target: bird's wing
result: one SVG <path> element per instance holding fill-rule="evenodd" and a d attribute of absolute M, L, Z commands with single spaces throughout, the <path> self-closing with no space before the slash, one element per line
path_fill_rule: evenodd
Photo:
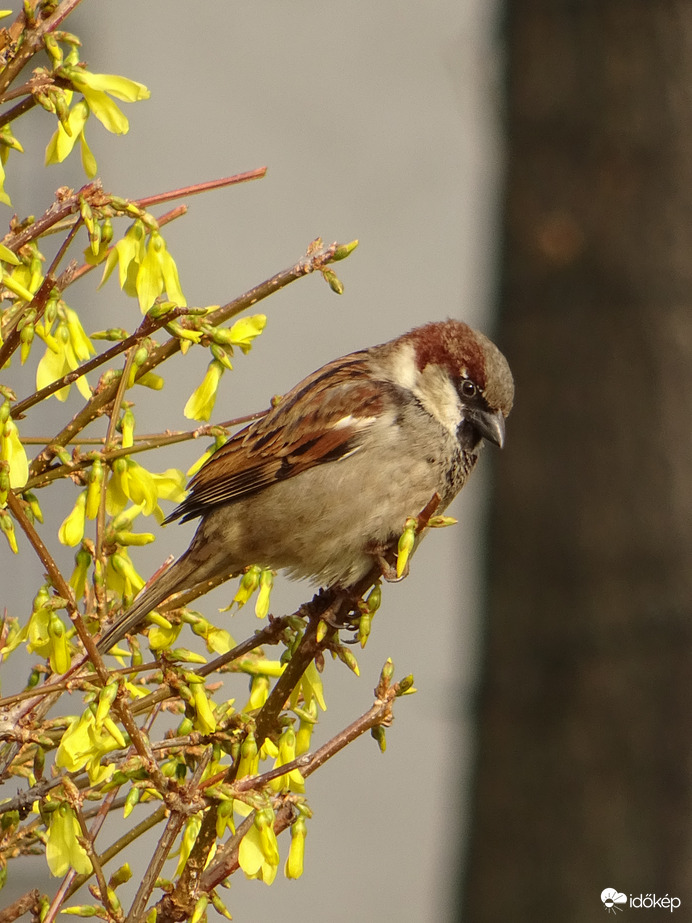
<path fill-rule="evenodd" d="M 187 520 L 204 514 L 217 505 L 242 498 L 287 478 L 293 477 L 314 466 L 336 461 L 358 450 L 365 432 L 373 423 L 382 409 L 382 382 L 374 383 L 367 369 L 367 353 L 358 352 L 328 364 L 305 379 L 283 398 L 264 416 L 236 434 L 218 450 L 191 480 L 187 497 L 165 521 Z"/>

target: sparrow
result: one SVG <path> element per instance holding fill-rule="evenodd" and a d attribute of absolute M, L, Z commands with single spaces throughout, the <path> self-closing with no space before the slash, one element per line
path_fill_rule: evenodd
<path fill-rule="evenodd" d="M 133 605 L 102 636 L 97 645 L 103 653 L 140 625 L 147 615 L 171 595 L 209 580 L 227 579 L 253 564 L 287 572 L 291 578 L 308 578 L 321 587 L 349 588 L 372 570 L 376 553 L 397 542 L 408 518 L 417 516 L 437 493 L 440 513 L 461 490 L 474 467 L 484 440 L 502 447 L 505 440 L 505 420 L 512 407 L 515 386 L 506 358 L 486 336 L 453 319 L 423 325 L 388 342 L 335 359 L 308 376 L 271 407 L 266 414 L 235 434 L 211 456 L 189 483 L 189 494 L 164 522 L 202 518 L 188 550 L 140 592 Z"/>

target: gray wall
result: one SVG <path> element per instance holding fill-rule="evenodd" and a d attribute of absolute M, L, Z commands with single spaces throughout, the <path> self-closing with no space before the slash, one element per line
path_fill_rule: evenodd
<path fill-rule="evenodd" d="M 269 323 L 250 358 L 238 357 L 235 373 L 225 376 L 216 419 L 263 408 L 269 399 L 330 358 L 384 340 L 423 322 L 452 315 L 487 329 L 495 254 L 495 201 L 497 190 L 495 4 L 477 0 L 439 0 L 422 4 L 351 2 L 184 3 L 179 0 L 85 2 L 67 25 L 85 40 L 84 55 L 93 71 L 124 73 L 149 85 L 152 100 L 124 108 L 131 121 L 130 135 L 114 140 L 93 119 L 87 129 L 106 189 L 134 198 L 267 164 L 270 172 L 263 181 L 189 200 L 190 215 L 165 230 L 190 304 L 222 303 L 295 261 L 314 237 L 362 241 L 354 256 L 337 267 L 347 291 L 338 299 L 317 276 L 298 282 L 263 304 Z M 311 779 L 308 794 L 315 816 L 308 829 L 306 873 L 298 883 L 278 879 L 272 888 L 236 877 L 229 902 L 235 921 L 258 921 L 280 912 L 282 920 L 454 920 L 454 880 L 466 830 L 465 784 L 472 754 L 468 709 L 477 671 L 477 635 L 482 596 L 476 562 L 482 539 L 483 476 L 479 473 L 453 510 L 463 525 L 430 536 L 403 585 L 387 587 L 368 648 L 359 655 L 360 681 L 339 664 L 327 663 L 325 683 L 329 708 L 316 739 L 321 742 L 368 707 L 382 662 L 391 655 L 399 676 L 413 671 L 419 693 L 400 702 L 383 757 L 368 736 Z M 137 392 L 141 430 L 188 426 L 179 409 L 202 375 L 208 356 L 201 354 L 168 370 L 171 414 L 165 421 L 147 391 Z M 84 182 L 78 169 L 62 166 L 37 179 L 28 152 L 10 189 L 17 213 L 41 212 L 58 184 Z M 168 553 L 183 550 L 193 531 L 191 526 L 169 528 L 139 561 L 153 570 Z M 70 300 L 88 315 L 87 330 L 105 326 L 91 306 L 96 279 L 92 274 Z M 275 613 L 308 598 L 309 589 L 277 579 Z M 110 283 L 108 309 L 133 327 L 136 307 Z M 238 640 L 255 627 L 253 614 L 241 613 L 230 627 Z M 167 463 L 184 467 L 201 451 L 199 445 L 182 450 Z M 28 149 L 32 126 L 46 124 L 32 114 L 16 130 Z M 26 554 L 20 563 L 28 581 L 40 572 Z M 46 427 L 70 409 L 54 403 Z M 0 544 L 3 567 L 10 556 Z M 38 874 L 40 862 L 25 866 Z M 10 869 L 17 884 L 20 866 Z"/>

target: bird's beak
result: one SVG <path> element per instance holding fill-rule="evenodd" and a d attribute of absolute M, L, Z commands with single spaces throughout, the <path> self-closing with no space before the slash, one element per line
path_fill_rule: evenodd
<path fill-rule="evenodd" d="M 500 448 L 503 447 L 505 439 L 505 422 L 504 417 L 501 411 L 491 412 L 492 411 L 474 410 L 470 415 L 470 419 L 474 427 L 483 438 L 495 444 Z"/>

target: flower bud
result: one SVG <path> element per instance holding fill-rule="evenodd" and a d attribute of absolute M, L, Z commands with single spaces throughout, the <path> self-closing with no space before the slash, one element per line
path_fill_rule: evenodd
<path fill-rule="evenodd" d="M 415 545 L 417 524 L 415 519 L 409 518 L 406 522 L 404 530 L 398 542 L 398 548 L 396 570 L 397 578 L 400 578 L 405 573 L 410 555 Z"/>

